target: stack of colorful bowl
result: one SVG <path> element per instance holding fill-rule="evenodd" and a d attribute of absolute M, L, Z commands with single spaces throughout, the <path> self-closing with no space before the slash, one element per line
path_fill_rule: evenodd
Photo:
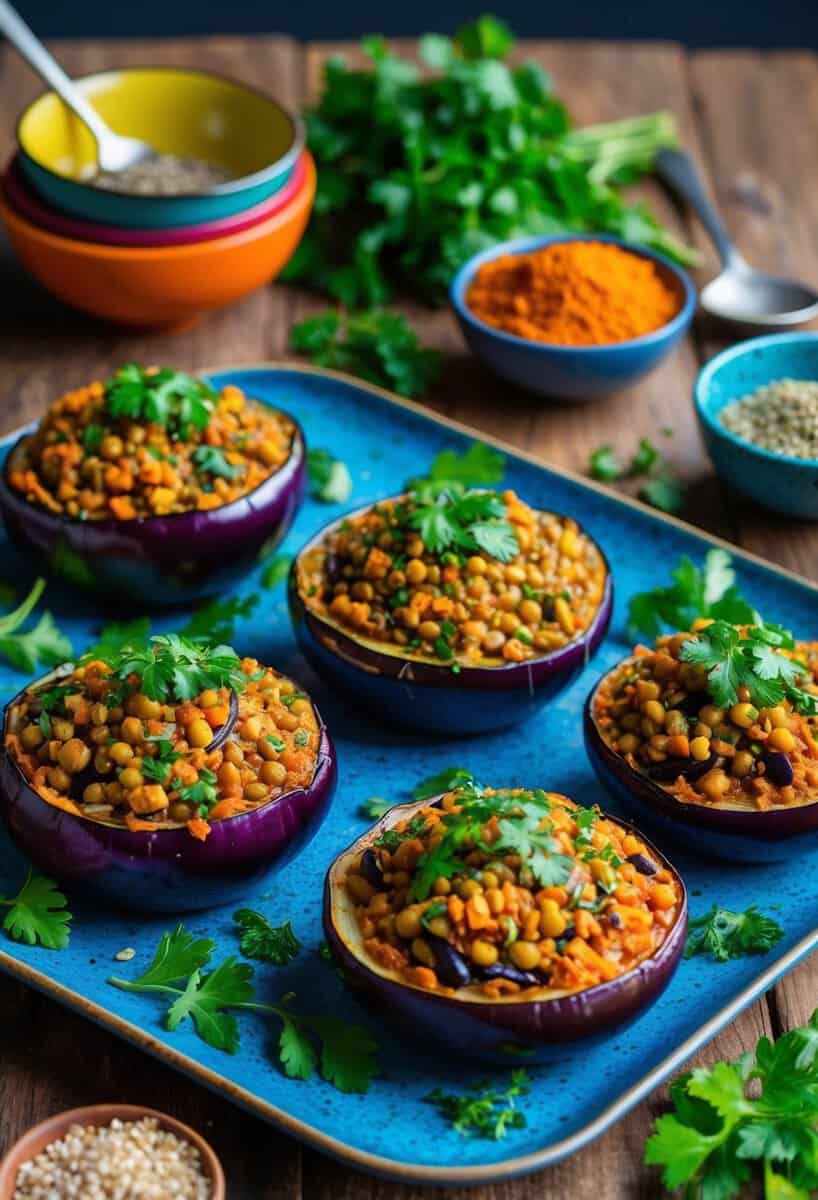
<path fill-rule="evenodd" d="M 291 258 L 307 224 L 315 191 L 315 166 L 305 148 L 302 123 L 263 93 L 213 74 L 187 69 L 143 68 L 115 70 L 82 78 L 76 83 L 114 131 L 145 140 L 159 153 L 204 161 L 221 169 L 227 180 L 199 193 L 155 195 L 95 187 L 96 145 L 90 133 L 53 92 L 44 93 L 24 111 L 18 125 L 18 150 L 8 166 L 0 190 L 0 214 L 17 254 L 40 283 L 66 303 L 110 321 L 139 327 L 185 327 L 207 311 L 228 304 L 273 279 Z"/>

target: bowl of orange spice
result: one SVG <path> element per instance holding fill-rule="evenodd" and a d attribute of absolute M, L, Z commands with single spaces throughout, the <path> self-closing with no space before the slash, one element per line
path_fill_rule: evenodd
<path fill-rule="evenodd" d="M 655 367 L 685 334 L 695 309 L 696 293 L 689 275 L 662 256 L 612 237 L 581 235 L 528 238 L 498 244 L 472 258 L 460 269 L 451 286 L 451 301 L 469 348 L 503 379 L 539 395 L 576 401 L 588 400 L 625 388 Z"/>

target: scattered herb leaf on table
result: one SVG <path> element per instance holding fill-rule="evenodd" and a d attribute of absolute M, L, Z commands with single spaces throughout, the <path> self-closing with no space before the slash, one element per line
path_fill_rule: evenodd
<path fill-rule="evenodd" d="M 247 957 L 260 959 L 278 965 L 285 965 L 298 955 L 301 949 L 301 945 L 288 920 L 278 927 L 274 926 L 262 914 L 250 909 L 244 908 L 235 912 L 234 919 L 240 930 L 240 950 Z"/>
<path fill-rule="evenodd" d="M 530 1092 L 530 1077 L 524 1069 L 518 1069 L 512 1072 L 508 1087 L 498 1088 L 483 1080 L 471 1085 L 464 1093 L 447 1093 L 438 1088 L 426 1097 L 427 1102 L 434 1104 L 456 1132 L 466 1137 L 475 1136 L 496 1140 L 504 1138 L 509 1130 L 526 1127 L 527 1122 L 524 1114 L 517 1106 L 517 1100 Z"/>
<path fill-rule="evenodd" d="M 61 950 L 68 945 L 70 935 L 69 924 L 73 916 L 67 908 L 67 901 L 54 882 L 46 877 L 35 874 L 30 870 L 26 880 L 17 895 L 11 898 L 0 898 L 0 907 L 9 909 L 3 920 L 3 927 L 14 940 L 32 945 L 40 944 L 49 949 Z"/>
<path fill-rule="evenodd" d="M 16 669 L 23 673 L 32 674 L 40 663 L 53 667 L 70 659 L 73 652 L 70 641 L 57 626 L 50 612 L 43 612 L 34 626 L 27 630 L 21 628 L 35 608 L 45 588 L 45 581 L 38 577 L 25 599 L 12 611 L 0 616 L 0 654 Z"/>
<path fill-rule="evenodd" d="M 707 954 L 717 961 L 723 962 L 747 955 L 767 953 L 783 937 L 784 931 L 776 921 L 760 912 L 755 904 L 740 912 L 735 912 L 715 905 L 703 916 L 689 921 L 685 958 Z"/>
<path fill-rule="evenodd" d="M 307 460 L 310 494 L 315 498 L 328 503 L 343 503 L 348 500 L 352 490 L 352 482 L 348 467 L 344 462 L 336 458 L 327 450 L 320 448 L 308 449 Z"/>

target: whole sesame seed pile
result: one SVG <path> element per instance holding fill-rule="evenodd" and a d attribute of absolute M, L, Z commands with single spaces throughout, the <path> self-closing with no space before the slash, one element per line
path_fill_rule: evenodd
<path fill-rule="evenodd" d="M 818 382 L 789 379 L 781 379 L 759 388 L 751 394 L 740 398 L 725 407 L 719 415 L 721 423 L 735 435 L 767 450 L 788 456 L 806 459 L 818 458 Z"/>
<path fill-rule="evenodd" d="M 34 1158 L 22 1164 L 18 1170 L 13 1200 L 207 1200 L 211 1195 L 210 1181 L 203 1173 L 198 1149 L 188 1141 L 161 1127 L 155 1117 L 145 1117 L 135 1121 L 112 1120 L 109 1126 L 72 1126 L 63 1138 L 50 1144 Z"/>

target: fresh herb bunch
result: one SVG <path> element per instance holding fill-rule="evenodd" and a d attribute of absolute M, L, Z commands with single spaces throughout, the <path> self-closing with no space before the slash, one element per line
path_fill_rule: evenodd
<path fill-rule="evenodd" d="M 779 626 L 762 622 L 741 630 L 726 620 L 716 620 L 685 642 L 680 651 L 680 659 L 703 667 L 707 673 L 707 689 L 717 706 L 730 708 L 738 701 L 738 688 L 743 685 L 749 689 L 751 702 L 761 707 L 774 707 L 787 698 L 795 710 L 805 715 L 818 716 L 818 696 L 804 690 L 798 684 L 810 674 L 806 665 L 782 652 L 794 649 L 795 643 L 791 633 Z"/>
<path fill-rule="evenodd" d="M 473 784 L 457 791 L 458 811 L 445 813 L 441 818 L 443 836 L 439 842 L 420 856 L 410 891 L 410 898 L 419 901 L 426 899 L 431 893 L 435 880 L 440 877 L 449 878 L 468 871 L 466 857 L 476 849 L 490 851 L 493 855 L 505 851 L 518 854 L 540 886 L 559 886 L 567 881 L 573 869 L 575 860 L 559 851 L 559 845 L 547 820 L 552 807 L 548 794 L 541 790 L 517 794 L 507 791 L 499 791 L 489 796 Z M 499 837 L 489 845 L 483 841 L 483 828 L 495 815 L 499 816 L 498 827 Z"/>
<path fill-rule="evenodd" d="M 67 900 L 52 880 L 29 872 L 21 890 L 12 898 L 0 898 L 0 907 L 9 909 L 3 920 L 3 927 L 13 940 L 31 945 L 40 944 L 46 948 L 60 950 L 68 945 L 70 935 L 69 924 L 73 916 L 67 908 Z"/>
<path fill-rule="evenodd" d="M 38 662 L 51 666 L 56 666 L 70 659 L 73 652 L 70 641 L 57 626 L 50 612 L 43 612 L 33 627 L 27 630 L 21 628 L 36 606 L 45 587 L 45 580 L 38 578 L 25 598 L 14 610 L 0 616 L 0 654 L 17 670 L 29 674 L 35 672 Z"/>
<path fill-rule="evenodd" d="M 246 957 L 260 959 L 279 966 L 285 965 L 298 955 L 301 949 L 301 944 L 288 920 L 278 927 L 274 926 L 262 914 L 250 909 L 244 908 L 235 912 L 233 918 L 240 930 L 240 950 Z"/>
<path fill-rule="evenodd" d="M 216 945 L 210 939 L 195 939 L 180 923 L 174 931 L 163 933 L 150 966 L 135 980 L 110 977 L 107 983 L 126 992 L 157 994 L 166 997 L 165 1027 L 173 1033 L 189 1016 L 197 1033 L 207 1044 L 230 1053 L 238 1052 L 240 1037 L 235 1012 L 254 1012 L 275 1017 L 282 1023 L 277 1052 L 283 1070 L 290 1078 L 310 1079 L 320 1059 L 320 1071 L 324 1078 L 342 1092 L 366 1092 L 377 1069 L 375 1058 L 377 1046 L 368 1031 L 358 1026 L 350 1026 L 334 1016 L 295 1014 L 289 1006 L 292 996 L 285 996 L 278 1005 L 257 1002 L 251 965 L 228 957 L 209 970 Z"/>
<path fill-rule="evenodd" d="M 169 429 L 172 435 L 181 440 L 190 440 L 193 431 L 206 429 L 212 413 L 216 395 L 208 385 L 188 374 L 171 368 L 148 371 L 137 363 L 129 363 L 121 367 L 105 385 L 105 407 L 111 417 L 161 424 Z"/>
<path fill-rule="evenodd" d="M 646 1145 L 645 1163 L 662 1167 L 664 1184 L 671 1190 L 684 1187 L 687 1200 L 730 1200 L 744 1193 L 757 1168 L 762 1174 L 765 1200 L 808 1200 L 818 1186 L 818 1010 L 807 1026 L 785 1033 L 774 1042 L 762 1036 L 753 1053 L 744 1054 L 735 1062 L 720 1061 L 708 1068 L 698 1068 L 676 1080 L 669 1088 L 674 1111 L 659 1118 Z"/>
<path fill-rule="evenodd" d="M 767 953 L 783 937 L 784 931 L 776 921 L 762 914 L 754 904 L 742 912 L 735 912 L 715 905 L 701 917 L 689 921 L 685 957 L 708 954 L 717 961 L 724 962 L 747 955 Z"/>
<path fill-rule="evenodd" d="M 685 555 L 671 572 L 672 585 L 631 596 L 628 608 L 628 628 L 632 637 L 641 632 L 654 640 L 666 626 L 675 631 L 688 629 L 697 618 L 708 618 L 741 625 L 757 624 L 760 619 L 755 609 L 740 593 L 730 555 L 718 547 L 707 552 L 701 568 Z"/>
<path fill-rule="evenodd" d="M 428 1102 L 434 1104 L 456 1132 L 466 1137 L 475 1135 L 497 1141 L 504 1138 L 509 1130 L 523 1128 L 527 1124 L 525 1116 L 515 1103 L 530 1092 L 530 1077 L 524 1069 L 517 1069 L 511 1073 L 511 1078 L 507 1087 L 499 1090 L 484 1080 L 472 1084 L 463 1094 L 445 1093 L 440 1087 L 425 1097 Z"/>
<path fill-rule="evenodd" d="M 174 633 L 167 633 L 144 639 L 127 640 L 118 645 L 99 643 L 82 656 L 81 663 L 101 658 L 111 669 L 111 679 L 125 686 L 133 673 L 140 678 L 140 689 L 149 698 L 165 703 L 180 703 L 191 699 L 207 688 L 227 687 L 235 691 L 242 691 L 247 681 L 238 656 L 231 646 L 223 645 L 211 646 Z"/>
<path fill-rule="evenodd" d="M 344 503 L 348 500 L 352 490 L 352 480 L 346 463 L 336 458 L 327 450 L 320 448 L 309 448 L 307 454 L 308 477 L 310 494 L 315 498 L 328 503 Z"/>
<path fill-rule="evenodd" d="M 491 491 L 468 491 L 457 485 L 450 485 L 441 490 L 432 484 L 410 494 L 415 504 L 405 519 L 408 526 L 418 532 L 427 550 L 434 554 L 449 550 L 482 551 L 500 562 L 508 562 L 519 553 L 519 546 L 514 528 L 506 518 L 506 506 L 501 496 Z"/>
<path fill-rule="evenodd" d="M 404 315 L 383 309 L 371 309 L 363 312 L 345 314 L 331 311 L 308 317 L 292 327 L 290 337 L 291 348 L 294 352 L 305 355 L 316 365 L 348 373 L 411 398 L 422 395 L 439 376 L 443 358 L 439 351 L 421 346 L 417 336 Z"/>
<path fill-rule="evenodd" d="M 394 287 L 428 300 L 441 302 L 454 272 L 474 253 L 507 238 L 572 231 L 612 233 L 690 264 L 698 255 L 663 228 L 642 204 L 626 205 L 618 190 L 651 169 L 657 150 L 677 143 L 676 123 L 669 112 L 643 116 L 575 131 L 545 72 L 533 62 L 512 69 L 506 62 L 514 40 L 503 22 L 485 15 L 454 36 L 428 35 L 421 40 L 421 59 L 435 74 L 423 78 L 414 64 L 389 52 L 381 38 L 371 37 L 362 43 L 373 69 L 352 71 L 338 56 L 327 61 L 321 100 L 307 117 L 309 146 L 320 166 L 313 220 L 284 276 L 325 291 L 353 310 L 384 304 Z"/>

